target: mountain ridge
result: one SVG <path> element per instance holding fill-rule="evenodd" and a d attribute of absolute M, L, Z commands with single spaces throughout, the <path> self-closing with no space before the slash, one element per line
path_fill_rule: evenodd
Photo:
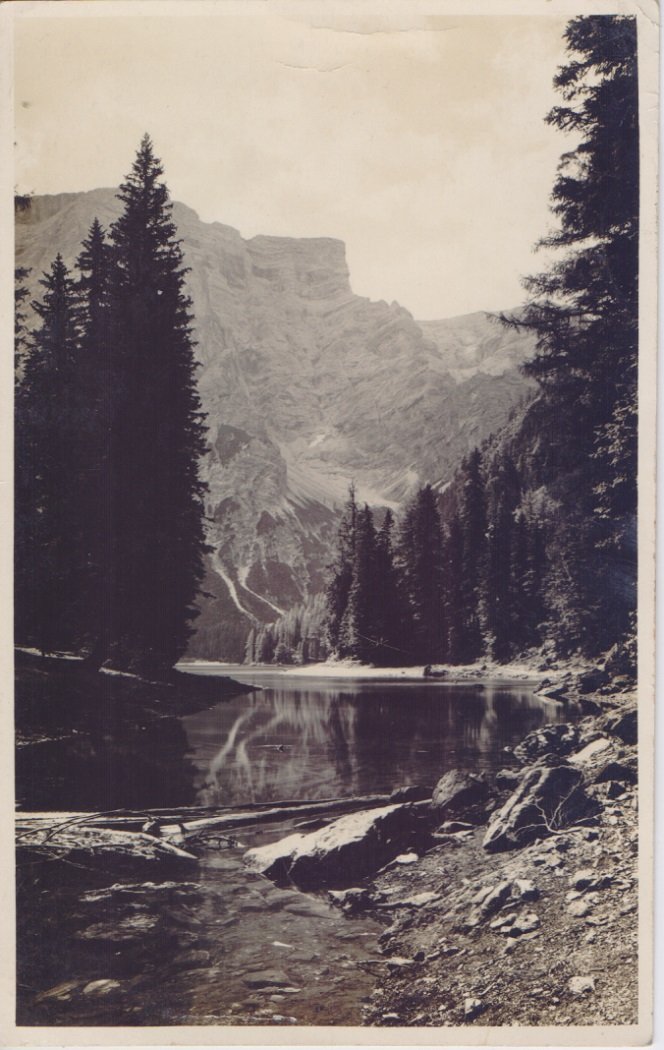
<path fill-rule="evenodd" d="M 290 238 L 259 234 L 246 241 L 236 229 L 219 222 L 203 223 L 189 206 L 174 202 L 173 214 L 187 267 L 187 290 L 192 299 L 201 399 L 208 418 L 210 450 L 201 468 L 209 489 L 206 508 L 212 554 L 204 587 L 214 597 L 203 600 L 192 651 L 201 656 L 238 655 L 239 640 L 253 621 L 264 622 L 323 587 L 341 503 L 352 480 L 362 501 L 397 509 L 417 486 L 429 481 L 443 487 L 465 454 L 505 423 L 511 411 L 533 390 L 518 368 L 534 349 L 531 337 L 505 329 L 483 312 L 421 323 L 402 305 L 354 295 L 343 242 L 333 238 Z M 59 251 L 71 267 L 94 216 L 107 228 L 122 209 L 114 190 L 31 198 L 17 217 L 17 265 L 30 267 L 29 290 L 36 296 L 39 277 Z M 218 627 L 223 616 L 230 620 L 228 630 Z"/>

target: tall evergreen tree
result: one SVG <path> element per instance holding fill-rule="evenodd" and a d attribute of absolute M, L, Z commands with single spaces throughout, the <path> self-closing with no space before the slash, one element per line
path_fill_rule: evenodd
<path fill-rule="evenodd" d="M 98 665 L 108 656 L 109 638 L 109 595 L 108 584 L 111 567 L 110 443 L 112 428 L 112 394 L 114 383 L 113 367 L 112 254 L 99 220 L 95 219 L 82 246 L 77 262 L 81 318 L 81 344 L 79 385 L 86 407 L 84 426 L 80 434 L 81 452 L 86 483 L 80 495 L 80 512 L 85 563 L 81 585 L 84 589 L 87 615 L 89 661 Z"/>
<path fill-rule="evenodd" d="M 356 531 L 351 579 L 347 602 L 341 622 L 339 632 L 338 652 L 340 656 L 353 658 L 363 661 L 371 661 L 376 658 L 379 648 L 377 634 L 375 593 L 376 569 L 376 536 L 372 512 L 366 504 L 356 514 Z"/>
<path fill-rule="evenodd" d="M 14 273 L 14 354 L 15 378 L 18 382 L 18 374 L 22 359 L 28 349 L 28 332 L 26 324 L 26 313 L 24 307 L 25 302 L 29 295 L 28 289 L 25 282 L 31 271 L 25 267 L 16 267 Z"/>
<path fill-rule="evenodd" d="M 483 653 L 483 639 L 481 627 L 481 602 L 486 550 L 486 505 L 481 452 L 475 448 L 461 466 L 461 485 L 459 499 L 459 514 L 463 543 L 461 584 L 462 588 L 461 660 L 471 663 Z"/>
<path fill-rule="evenodd" d="M 106 601 L 110 611 L 108 660 L 114 667 L 158 674 L 171 667 L 184 651 L 195 612 L 194 603 L 204 568 L 203 500 L 205 487 L 199 476 L 199 461 L 205 450 L 205 426 L 196 386 L 189 300 L 184 291 L 185 270 L 162 168 L 147 134 L 143 139 L 130 172 L 118 193 L 125 210 L 109 231 L 113 257 L 112 280 L 112 394 L 109 463 L 110 516 L 109 521 L 110 568 Z"/>
<path fill-rule="evenodd" d="M 409 656 L 403 646 L 403 616 L 400 604 L 398 577 L 394 561 L 393 539 L 394 519 L 389 507 L 385 513 L 382 525 L 376 537 L 375 562 L 375 577 L 373 585 L 374 629 L 377 641 L 377 648 L 374 659 L 382 665 L 399 665 Z"/>
<path fill-rule="evenodd" d="M 398 548 L 398 562 L 401 588 L 409 614 L 410 630 L 406 630 L 407 645 L 414 660 L 427 663 L 444 658 L 443 644 L 445 633 L 443 620 L 442 585 L 442 547 L 441 524 L 435 493 L 430 485 L 425 485 L 416 495 L 407 508 L 401 525 Z"/>
<path fill-rule="evenodd" d="M 562 508 L 559 528 L 550 532 L 548 593 L 554 598 L 554 578 L 559 582 L 556 622 L 567 624 L 567 647 L 581 646 L 587 653 L 598 652 L 606 640 L 606 618 L 600 614 L 589 621 L 584 614 L 603 606 L 612 612 L 614 630 L 627 632 L 635 603 L 638 299 L 639 157 L 637 53 L 636 19 L 630 16 L 582 16 L 569 22 L 565 33 L 569 58 L 554 80 L 563 102 L 549 113 L 548 123 L 577 137 L 578 145 L 562 157 L 552 195 L 552 207 L 559 228 L 541 243 L 562 253 L 548 271 L 527 280 L 531 298 L 521 322 L 537 334 L 537 353 L 527 368 L 543 388 L 538 413 L 551 443 L 565 450 L 560 459 L 567 462 L 567 478 L 557 478 L 557 498 Z"/>
<path fill-rule="evenodd" d="M 484 624 L 492 656 L 499 661 L 507 661 L 514 651 L 514 618 L 513 599 L 518 596 L 513 588 L 512 563 L 518 541 L 515 519 L 515 513 L 520 501 L 520 481 L 513 462 L 508 455 L 500 457 L 493 463 L 487 485 L 487 512 L 486 557 L 481 604 L 484 610 Z"/>
<path fill-rule="evenodd" d="M 348 499 L 344 509 L 338 532 L 336 558 L 330 568 L 326 594 L 327 611 L 326 634 L 329 647 L 333 653 L 339 650 L 341 626 L 348 602 L 351 585 L 355 553 L 357 518 L 358 511 L 354 485 L 350 485 Z"/>
<path fill-rule="evenodd" d="M 458 509 L 455 505 L 451 510 L 448 522 L 443 530 L 442 559 L 444 578 L 443 593 L 444 625 L 444 641 L 442 659 L 453 664 L 461 663 L 464 658 L 465 647 L 463 640 L 464 627 L 463 550 L 463 532 Z"/>
<path fill-rule="evenodd" d="M 16 396 L 16 544 L 15 548 L 16 638 L 34 643 L 44 652 L 75 645 L 84 617 L 80 604 L 81 547 L 81 521 L 78 503 L 82 484 L 81 442 L 83 401 L 80 390 L 80 319 L 75 284 L 60 254 L 40 281 L 44 297 L 32 304 L 40 320 L 25 361 L 23 379 Z"/>

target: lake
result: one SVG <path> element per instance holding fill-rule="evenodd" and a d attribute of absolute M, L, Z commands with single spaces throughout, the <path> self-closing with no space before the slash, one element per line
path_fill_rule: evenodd
<path fill-rule="evenodd" d="M 375 984 L 370 968 L 378 963 L 379 923 L 365 915 L 349 920 L 322 894 L 279 888 L 243 868 L 244 849 L 290 834 L 294 821 L 238 831 L 239 845 L 209 844 L 201 854 L 199 868 L 187 882 L 118 882 L 112 886 L 55 886 L 41 891 L 19 885 L 19 1023 L 61 1025 L 285 1024 L 360 1025 L 364 1006 Z M 491 769 L 506 764 L 506 751 L 531 730 L 562 716 L 559 707 L 539 701 L 524 683 L 475 682 L 464 685 L 422 682 L 315 679 L 253 669 L 224 667 L 222 671 L 259 688 L 183 719 L 161 719 L 120 741 L 108 727 L 91 742 L 81 732 L 74 740 L 44 744 L 39 776 L 22 778 L 25 805 L 41 795 L 42 808 L 68 808 L 111 809 L 116 806 L 233 805 L 241 803 L 315 799 L 385 792 L 409 783 L 433 785 L 448 768 Z M 94 980 L 118 982 L 102 995 L 82 991 Z M 219 673 L 219 665 L 196 667 L 198 674 Z"/>
<path fill-rule="evenodd" d="M 483 769 L 499 768 L 505 761 L 505 749 L 515 745 L 526 733 L 562 716 L 560 707 L 537 699 L 524 683 L 472 682 L 463 685 L 413 681 L 312 678 L 230 666 L 226 671 L 238 680 L 254 685 L 260 690 L 183 719 L 195 773 L 195 791 L 198 802 L 214 805 L 383 793 L 409 783 L 432 785 L 450 768 Z M 188 668 L 202 674 L 218 672 L 218 666 Z"/>

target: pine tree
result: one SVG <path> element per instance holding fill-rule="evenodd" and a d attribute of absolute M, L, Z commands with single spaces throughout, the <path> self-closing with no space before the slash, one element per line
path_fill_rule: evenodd
<path fill-rule="evenodd" d="M 389 507 L 385 513 L 383 522 L 376 538 L 375 555 L 375 578 L 373 586 L 373 602 L 374 608 L 373 619 L 377 645 L 374 657 L 379 664 L 386 666 L 402 664 L 407 654 L 403 648 L 402 623 L 398 577 L 394 562 L 393 538 L 394 518 Z"/>
<path fill-rule="evenodd" d="M 338 652 L 340 656 L 353 658 L 363 661 L 371 661 L 375 659 L 379 648 L 375 621 L 376 537 L 372 513 L 367 504 L 356 513 L 356 530 L 351 580 L 346 607 L 341 622 L 339 632 Z"/>
<path fill-rule="evenodd" d="M 77 264 L 79 274 L 78 289 L 81 306 L 81 346 L 79 384 L 86 407 L 85 426 L 80 435 L 81 453 L 87 483 L 80 499 L 80 511 L 85 562 L 83 585 L 86 591 L 85 602 L 87 614 L 89 661 L 98 666 L 107 656 L 109 644 L 109 582 L 111 567 L 110 440 L 112 428 L 112 393 L 115 381 L 113 370 L 112 254 L 99 220 L 94 219 L 87 238 L 83 241 Z"/>
<path fill-rule="evenodd" d="M 628 631 L 635 603 L 636 529 L 639 169 L 637 50 L 636 19 L 622 16 L 583 16 L 569 22 L 566 32 L 569 59 L 554 80 L 563 102 L 548 115 L 548 123 L 577 137 L 578 145 L 562 156 L 552 196 L 552 208 L 559 228 L 541 243 L 562 253 L 548 271 L 527 280 L 531 299 L 520 322 L 537 333 L 537 353 L 527 368 L 543 389 L 538 412 L 550 444 L 562 450 L 556 458 L 565 464 L 566 476 L 556 479 L 557 499 L 561 508 L 559 528 L 550 530 L 547 592 L 556 605 L 555 623 L 564 629 L 566 648 L 580 646 L 588 653 L 598 652 L 606 640 L 606 619 L 599 609 L 611 609 L 611 630 Z"/>
<path fill-rule="evenodd" d="M 462 465 L 459 504 L 459 514 L 463 543 L 462 565 L 461 656 L 463 662 L 471 662 L 479 658 L 483 651 L 483 641 L 480 610 L 486 550 L 486 506 L 481 453 L 475 448 Z"/>
<path fill-rule="evenodd" d="M 161 167 L 148 136 L 144 136 L 131 171 L 117 194 L 125 206 L 121 217 L 111 226 L 113 315 L 112 322 L 113 366 L 109 476 L 110 507 L 109 638 L 108 660 L 112 666 L 153 674 L 164 674 L 184 652 L 195 611 L 194 603 L 203 573 L 203 498 L 205 489 L 197 467 L 206 447 L 204 421 L 196 386 L 189 300 L 184 293 L 185 270 Z"/>
<path fill-rule="evenodd" d="M 16 267 L 14 273 L 14 353 L 15 379 L 18 383 L 19 372 L 22 360 L 29 348 L 28 334 L 24 304 L 29 294 L 28 288 L 24 283 L 31 271 L 25 267 Z"/>
<path fill-rule="evenodd" d="M 513 461 L 506 455 L 495 460 L 487 484 L 487 511 L 486 562 L 481 604 L 484 612 L 484 625 L 493 658 L 499 661 L 506 661 L 514 653 L 514 622 L 516 614 L 512 601 L 520 599 L 513 585 L 512 564 L 519 541 L 515 524 L 515 513 L 520 501 L 520 481 Z"/>
<path fill-rule="evenodd" d="M 408 612 L 408 625 L 405 630 L 406 644 L 414 660 L 426 663 L 444 659 L 444 635 L 442 588 L 442 547 L 441 524 L 435 495 L 431 486 L 427 484 L 419 491 L 406 509 L 400 530 L 397 560 L 401 588 Z"/>
<path fill-rule="evenodd" d="M 443 553 L 442 557 L 444 580 L 443 601 L 445 634 L 442 659 L 453 664 L 461 663 L 464 657 L 463 632 L 464 628 L 463 557 L 463 531 L 457 507 L 451 510 L 449 522 L 443 532 Z"/>
<path fill-rule="evenodd" d="M 326 637 L 331 652 L 337 652 L 339 647 L 341 626 L 348 602 L 351 585 L 355 552 L 357 516 L 357 507 L 354 485 L 351 484 L 347 501 L 338 531 L 336 559 L 330 568 L 326 594 L 327 615 L 326 626 Z"/>
<path fill-rule="evenodd" d="M 80 454 L 80 432 L 83 425 L 83 402 L 79 385 L 80 321 L 75 285 L 60 254 L 39 282 L 44 290 L 43 299 L 32 304 L 41 322 L 34 334 L 24 368 L 23 379 L 16 397 L 16 544 L 15 548 L 16 638 L 34 643 L 44 652 L 75 647 L 84 617 L 81 607 L 81 520 L 78 505 L 83 482 L 83 467 Z"/>

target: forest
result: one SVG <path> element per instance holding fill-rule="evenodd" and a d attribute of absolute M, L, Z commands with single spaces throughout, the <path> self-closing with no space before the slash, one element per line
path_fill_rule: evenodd
<path fill-rule="evenodd" d="M 420 488 L 395 525 L 391 512 L 359 505 L 352 487 L 341 524 L 326 597 L 326 610 L 312 625 L 317 644 L 337 656 L 380 664 L 465 663 L 488 657 L 504 663 L 537 649 L 562 657 L 577 653 L 593 658 L 619 645 L 625 669 L 635 672 L 637 450 L 639 144 L 635 22 L 630 18 L 598 19 L 577 18 L 568 24 L 566 40 L 571 59 L 555 78 L 561 101 L 547 116 L 548 123 L 577 139 L 575 148 L 562 154 L 550 206 L 558 228 L 540 243 L 560 253 L 547 271 L 525 279 L 528 300 L 520 314 L 501 317 L 503 324 L 527 327 L 537 335 L 536 357 L 523 367 L 539 384 L 534 400 L 481 448 L 472 449 L 449 484 Z M 255 658 L 293 659 L 292 638 L 299 644 L 304 632 L 291 619 L 263 628 Z"/>
<path fill-rule="evenodd" d="M 43 296 L 32 304 L 39 322 L 33 331 L 27 326 L 25 271 L 16 271 L 15 506 L 15 635 L 17 643 L 46 653 L 62 651 L 83 655 L 89 665 L 156 677 L 165 676 L 184 652 L 192 628 L 205 551 L 203 508 L 204 485 L 199 476 L 199 462 L 206 449 L 204 420 L 196 385 L 190 307 L 184 288 L 185 270 L 161 165 L 146 134 L 118 195 L 124 210 L 107 233 L 95 219 L 71 273 L 59 254 L 41 280 Z"/>

